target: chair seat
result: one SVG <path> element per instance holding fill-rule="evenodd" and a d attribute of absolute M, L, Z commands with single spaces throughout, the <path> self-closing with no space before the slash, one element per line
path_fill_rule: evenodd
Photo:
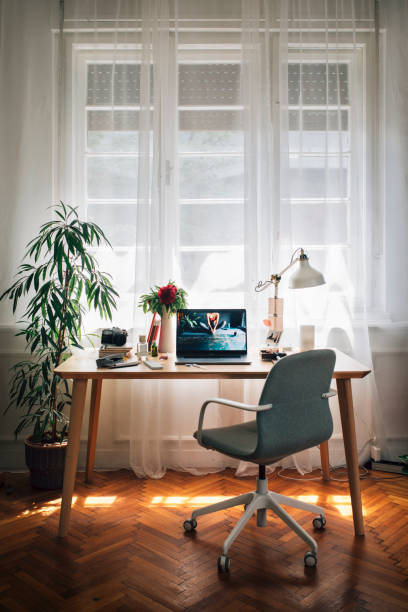
<path fill-rule="evenodd" d="M 253 454 L 257 445 L 257 425 L 255 420 L 245 423 L 224 427 L 202 430 L 202 444 L 208 448 L 213 449 L 233 457 L 245 460 Z M 193 435 L 197 439 L 197 430 Z"/>

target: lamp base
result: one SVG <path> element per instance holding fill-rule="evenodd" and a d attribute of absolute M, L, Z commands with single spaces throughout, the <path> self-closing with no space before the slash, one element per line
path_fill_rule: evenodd
<path fill-rule="evenodd" d="M 268 328 L 268 332 L 266 340 L 267 344 L 277 345 L 279 343 L 281 336 L 283 332 L 283 298 L 274 297 L 272 298 L 268 298 L 268 316 L 265 322 Z"/>

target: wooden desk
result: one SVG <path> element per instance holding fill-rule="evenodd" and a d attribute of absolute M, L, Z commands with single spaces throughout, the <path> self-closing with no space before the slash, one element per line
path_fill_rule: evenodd
<path fill-rule="evenodd" d="M 175 364 L 173 359 L 159 361 L 164 365 L 162 370 L 151 370 L 143 364 L 129 368 L 112 370 L 96 368 L 97 351 L 87 350 L 76 354 L 63 363 L 55 370 L 62 378 L 73 379 L 72 400 L 59 526 L 59 536 L 63 537 L 68 534 L 72 497 L 79 452 L 80 436 L 88 379 L 92 380 L 91 406 L 88 435 L 86 478 L 90 479 L 93 470 L 102 383 L 103 379 L 241 379 L 265 379 L 270 369 L 272 363 L 262 361 L 256 355 L 250 365 L 207 365 L 205 370 Z M 348 475 L 349 479 L 355 534 L 364 535 L 358 460 L 351 383 L 351 378 L 362 378 L 371 372 L 368 368 L 337 350 L 337 359 L 333 377 L 336 379 Z M 324 478 L 329 479 L 328 447 L 326 442 L 321 448 L 322 467 Z"/>

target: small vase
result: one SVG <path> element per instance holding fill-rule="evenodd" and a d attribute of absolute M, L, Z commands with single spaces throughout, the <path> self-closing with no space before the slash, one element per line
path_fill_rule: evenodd
<path fill-rule="evenodd" d="M 172 317 L 170 317 L 167 311 L 164 307 L 161 319 L 160 333 L 159 340 L 158 351 L 162 353 L 170 353 L 174 352 L 174 338 Z"/>

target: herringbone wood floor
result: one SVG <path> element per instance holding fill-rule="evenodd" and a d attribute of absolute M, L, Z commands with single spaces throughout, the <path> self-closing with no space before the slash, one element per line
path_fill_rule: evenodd
<path fill-rule="evenodd" d="M 214 610 L 250 612 L 255 610 L 300 611 L 408 611 L 408 478 L 374 481 L 371 476 L 362 482 L 366 529 L 365 538 L 354 538 L 347 483 L 291 482 L 271 476 L 270 488 L 287 495 L 311 497 L 328 509 L 326 532 L 314 534 L 319 544 L 319 562 L 316 570 L 303 568 L 305 544 L 277 519 L 272 517 L 265 529 L 257 528 L 253 518 L 229 551 L 232 561 L 230 574 L 217 574 L 216 563 L 222 542 L 239 516 L 240 508 L 201 517 L 196 534 L 184 534 L 181 522 L 190 515 L 192 505 L 210 503 L 209 499 L 193 499 L 235 495 L 254 489 L 254 479 L 236 479 L 230 471 L 202 477 L 170 472 L 161 480 L 138 480 L 130 471 L 97 473 L 93 485 L 84 485 L 82 473 L 77 479 L 70 535 L 64 540 L 57 539 L 59 493 L 32 490 L 25 474 L 3 474 L 0 492 L 0 610 L 33 611 L 60 611 Z M 310 514 L 290 509 L 291 514 L 312 533 Z"/>

